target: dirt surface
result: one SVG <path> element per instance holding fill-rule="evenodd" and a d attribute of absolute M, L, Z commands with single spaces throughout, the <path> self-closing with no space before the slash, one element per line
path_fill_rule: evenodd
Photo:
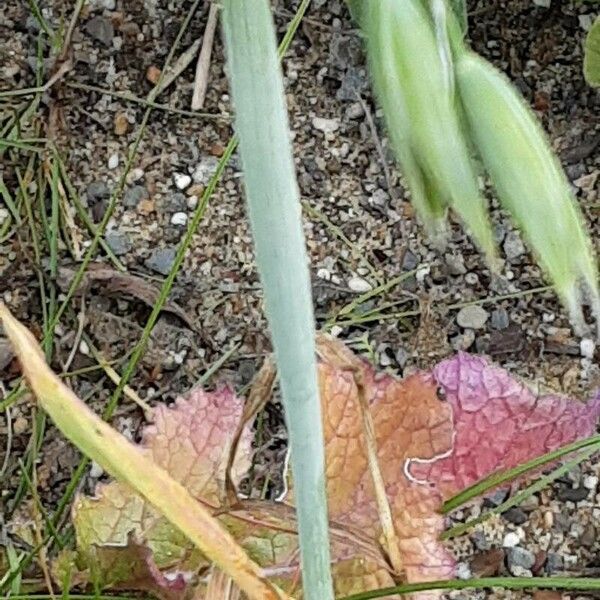
<path fill-rule="evenodd" d="M 100 413 L 115 389 L 98 366 L 95 349 L 119 371 L 141 335 L 162 281 L 231 135 L 231 114 L 220 36 L 215 41 L 204 114 L 189 114 L 196 59 L 155 99 L 161 106 L 148 113 L 146 100 L 192 3 L 160 0 L 93 0 L 81 10 L 64 61 L 37 60 L 53 55 L 46 35 L 27 2 L 5 0 L 0 15 L 0 90 L 23 89 L 47 81 L 62 63 L 55 85 L 39 96 L 0 96 L 0 128 L 40 99 L 31 117 L 22 119 L 21 139 L 46 138 L 60 151 L 66 174 L 57 188 L 62 216 L 55 273 L 40 215 L 49 213 L 52 181 L 52 161 L 44 159 L 44 169 L 28 170 L 29 153 L 5 152 L 0 163 L 0 175 L 13 194 L 21 184 L 31 202 L 33 219 L 12 226 L 0 247 L 0 293 L 9 307 L 41 337 L 43 329 L 39 282 L 61 301 L 93 237 L 76 209 L 77 197 L 93 229 L 102 220 L 115 194 L 116 204 L 103 238 L 115 261 L 100 246 L 83 285 L 56 327 L 52 357 L 57 372 L 81 372 L 69 382 Z M 493 277 L 459 224 L 453 221 L 448 248 L 441 254 L 426 240 L 409 204 L 370 91 L 360 40 L 341 0 L 314 0 L 283 63 L 312 272 L 317 321 L 386 369 L 400 375 L 428 366 L 458 349 L 482 353 L 538 386 L 584 398 L 600 384 L 599 351 L 592 341 L 578 339 L 506 214 L 491 200 L 496 236 L 505 260 L 500 275 Z M 147 403 L 169 402 L 208 373 L 208 385 L 227 380 L 243 390 L 270 349 L 237 159 L 234 155 L 203 214 L 170 295 L 171 305 L 160 316 L 130 385 Z M 509 0 L 470 3 L 472 46 L 509 74 L 536 110 L 564 164 L 598 247 L 600 238 L 600 154 L 599 95 L 583 82 L 581 43 L 596 10 L 590 3 Z M 452 543 L 460 562 L 460 576 L 491 574 L 542 574 L 597 575 L 600 519 L 598 487 L 599 463 L 585 464 L 512 511 L 492 519 Z M 0 548 L 9 539 L 20 549 L 31 543 L 32 501 L 29 492 L 15 502 L 22 479 L 18 472 L 41 421 L 25 395 L 0 417 L 2 490 L 0 503 Z M 48 424 L 36 461 L 35 477 L 43 508 L 51 514 L 59 504 L 81 456 Z M 257 464 L 249 488 L 277 494 L 287 438 L 278 403 L 273 403 L 262 414 Z M 65 31 L 72 17 L 72 2 L 42 0 L 38 4 L 51 32 Z M 127 397 L 120 399 L 112 423 L 135 439 L 144 413 Z M 209 7 L 202 3 L 182 37 L 171 64 L 203 34 Z M 0 366 L 5 396 L 12 389 L 19 369 L 0 336 Z M 366 291 L 403 275 L 407 276 L 345 316 L 339 310 Z M 297 2 L 281 1 L 274 5 L 280 35 L 296 9 Z M 526 592 L 460 592 L 455 598 L 531 598 Z M 102 472 L 88 469 L 80 487 L 90 492 Z M 456 522 L 480 513 L 480 504 L 452 517 Z M 521 552 L 505 547 L 510 533 L 516 533 Z M 231 350 L 227 360 L 212 373 L 211 366 Z M 127 174 L 128 153 L 138 146 Z M 497 493 L 486 505 L 502 501 Z M 590 598 L 572 593 L 564 598 Z"/>

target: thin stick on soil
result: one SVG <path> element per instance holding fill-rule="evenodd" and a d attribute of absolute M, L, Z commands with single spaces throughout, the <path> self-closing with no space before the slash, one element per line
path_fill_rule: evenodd
<path fill-rule="evenodd" d="M 209 71 L 215 32 L 218 20 L 218 12 L 219 8 L 216 3 L 211 3 L 208 18 L 196 69 L 194 85 L 194 89 L 191 106 L 191 110 L 199 110 L 203 108 L 207 88 Z"/>

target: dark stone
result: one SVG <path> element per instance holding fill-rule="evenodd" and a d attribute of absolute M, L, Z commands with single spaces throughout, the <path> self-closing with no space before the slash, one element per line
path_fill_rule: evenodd
<path fill-rule="evenodd" d="M 111 47 L 114 36 L 114 28 L 110 20 L 101 16 L 96 16 L 88 21 L 85 27 L 85 31 L 94 39 L 109 47 Z"/>
<path fill-rule="evenodd" d="M 525 512 L 521 509 L 517 507 L 513 507 L 502 513 L 503 518 L 509 522 L 516 525 L 520 525 L 526 522 L 528 518 Z"/>
<path fill-rule="evenodd" d="M 548 552 L 547 559 L 545 565 L 545 571 L 549 574 L 555 573 L 563 569 L 563 560 L 562 556 L 556 553 Z"/>
<path fill-rule="evenodd" d="M 586 499 L 589 493 L 588 489 L 582 486 L 575 488 L 565 486 L 561 486 L 558 492 L 557 496 L 560 501 L 565 501 L 578 502 L 582 501 Z"/>

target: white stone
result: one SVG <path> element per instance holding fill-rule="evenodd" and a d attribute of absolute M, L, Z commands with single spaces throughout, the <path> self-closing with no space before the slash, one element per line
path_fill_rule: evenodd
<path fill-rule="evenodd" d="M 179 173 L 175 173 L 173 176 L 174 183 L 179 190 L 184 190 L 191 184 L 192 180 L 191 176 L 185 174 Z"/>
<path fill-rule="evenodd" d="M 92 460 L 90 469 L 90 473 L 89 473 L 91 478 L 96 479 L 100 478 L 104 473 L 104 471 L 102 467 L 98 464 Z"/>
<path fill-rule="evenodd" d="M 330 271 L 324 268 L 319 268 L 317 272 L 317 277 L 326 281 L 330 281 L 331 277 L 331 275 Z"/>
<path fill-rule="evenodd" d="M 127 180 L 128 183 L 133 183 L 139 181 L 143 178 L 144 174 L 144 170 L 138 167 L 133 169 L 128 173 Z"/>
<path fill-rule="evenodd" d="M 0 223 L 2 223 L 9 217 L 9 213 L 7 209 L 5 208 L 0 208 Z"/>
<path fill-rule="evenodd" d="M 188 216 L 186 213 L 182 212 L 177 212 L 172 215 L 171 219 L 171 223 L 174 225 L 179 226 L 184 226 L 186 225 L 188 220 Z"/>
<path fill-rule="evenodd" d="M 194 195 L 192 195 L 188 197 L 187 201 L 187 205 L 190 210 L 195 210 L 198 204 L 198 197 Z"/>
<path fill-rule="evenodd" d="M 116 169 L 119 164 L 119 158 L 118 154 L 113 154 L 109 157 L 108 162 L 108 168 L 111 169 Z"/>
<path fill-rule="evenodd" d="M 338 325 L 333 325 L 330 330 L 330 334 L 334 337 L 337 337 L 342 333 L 343 329 L 343 328 Z"/>
<path fill-rule="evenodd" d="M 364 279 L 360 277 L 355 276 L 348 280 L 348 287 L 353 291 L 359 293 L 365 293 L 372 290 L 372 287 L 370 283 Z"/>
<path fill-rule="evenodd" d="M 339 119 L 330 119 L 319 117 L 314 117 L 312 121 L 313 126 L 318 130 L 324 133 L 332 133 L 338 130 L 340 126 L 340 122 Z"/>
<path fill-rule="evenodd" d="M 580 341 L 580 351 L 581 355 L 585 358 L 591 359 L 594 357 L 595 349 L 595 342 L 591 339 L 585 338 Z"/>
<path fill-rule="evenodd" d="M 90 356 L 90 350 L 88 344 L 83 340 L 81 340 L 79 344 L 79 350 L 82 354 L 86 356 Z"/>
<path fill-rule="evenodd" d="M 589 475 L 584 477 L 583 482 L 583 486 L 587 489 L 591 490 L 595 490 L 598 484 L 599 480 L 597 476 Z"/>
<path fill-rule="evenodd" d="M 520 541 L 519 535 L 515 532 L 510 532 L 505 535 L 503 541 L 502 546 L 506 548 L 510 548 L 514 547 L 518 545 Z"/>

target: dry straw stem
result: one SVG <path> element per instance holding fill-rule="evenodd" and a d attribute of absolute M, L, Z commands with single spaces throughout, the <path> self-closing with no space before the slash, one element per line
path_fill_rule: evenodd
<path fill-rule="evenodd" d="M 261 568 L 251 560 L 233 538 L 205 508 L 190 495 L 188 491 L 154 463 L 142 450 L 134 445 L 95 414 L 65 386 L 46 364 L 42 351 L 32 334 L 14 318 L 4 305 L 0 303 L 0 319 L 19 359 L 25 376 L 38 401 L 65 436 L 90 458 L 96 462 L 117 479 L 126 483 L 142 496 L 186 535 L 205 555 L 231 577 L 240 588 L 253 600 L 280 600 L 286 597 L 265 578 Z"/>

